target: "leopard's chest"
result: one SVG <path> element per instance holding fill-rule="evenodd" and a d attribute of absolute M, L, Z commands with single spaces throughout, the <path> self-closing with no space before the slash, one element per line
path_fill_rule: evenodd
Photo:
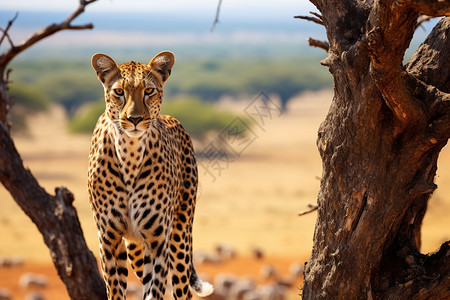
<path fill-rule="evenodd" d="M 179 184 L 180 170 L 176 152 L 170 142 L 156 134 L 151 132 L 145 138 L 137 139 L 116 139 L 116 153 L 121 170 L 124 186 L 130 198 L 145 198 L 145 199 L 158 197 L 162 190 L 173 192 Z"/>
<path fill-rule="evenodd" d="M 115 138 L 115 145 L 116 155 L 118 162 L 123 181 L 126 187 L 130 187 L 135 182 L 138 177 L 143 164 L 144 159 L 147 153 L 146 144 L 146 139 L 128 139 L 125 137 L 119 137 L 121 136 Z"/>

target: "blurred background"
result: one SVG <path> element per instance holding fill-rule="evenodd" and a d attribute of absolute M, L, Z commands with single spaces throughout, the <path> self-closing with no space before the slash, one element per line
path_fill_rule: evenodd
<path fill-rule="evenodd" d="M 256 1 L 223 0 L 220 10 L 219 21 L 211 32 L 219 2 L 210 0 L 178 1 L 101 0 L 91 5 L 72 24 L 94 23 L 94 30 L 60 32 L 27 50 L 12 62 L 10 92 L 16 98 L 12 111 L 14 139 L 25 164 L 49 193 L 62 184 L 75 194 L 75 204 L 90 249 L 98 256 L 97 234 L 87 198 L 86 183 L 87 164 L 91 133 L 98 117 L 104 110 L 103 90 L 90 64 L 93 53 L 104 52 L 121 64 L 131 60 L 147 63 L 160 51 L 169 50 L 175 54 L 176 62 L 165 88 L 162 113 L 177 117 L 193 137 L 199 165 L 200 183 L 194 228 L 194 244 L 197 268 L 209 280 L 221 285 L 225 280 L 247 282 L 247 289 L 260 290 L 282 286 L 284 299 L 297 299 L 301 293 L 301 272 L 311 250 L 315 219 L 315 213 L 299 217 L 298 212 L 315 203 L 321 176 L 321 162 L 315 144 L 318 126 L 325 117 L 332 97 L 332 76 L 318 62 L 327 56 L 325 51 L 307 46 L 307 37 L 326 41 L 325 29 L 319 25 L 293 18 L 317 10 L 309 2 L 296 0 Z M 19 208 L 4 188 L 0 186 L 0 292 L 3 287 L 16 299 L 22 299 L 28 292 L 39 293 L 46 299 L 64 299 L 68 297 L 53 268 L 49 252 L 36 228 Z M 13 41 L 17 43 L 39 29 L 52 23 L 63 21 L 78 6 L 78 1 L 43 0 L 39 1 L 16 0 L 0 2 L 0 27 L 4 28 L 18 11 L 18 16 L 9 32 Z M 424 227 L 424 252 L 433 251 L 446 237 L 444 228 L 450 225 L 448 197 L 444 197 L 450 178 L 443 169 L 436 180 L 440 187 L 431 200 Z M 43 275 L 47 281 L 45 286 L 21 286 L 19 282 L 25 271 Z M 417 47 L 435 22 L 430 22 L 418 30 L 408 55 Z M 440 161 L 450 161 L 448 150 L 444 149 Z M 10 45 L 4 42 L 0 48 L 2 52 Z"/>

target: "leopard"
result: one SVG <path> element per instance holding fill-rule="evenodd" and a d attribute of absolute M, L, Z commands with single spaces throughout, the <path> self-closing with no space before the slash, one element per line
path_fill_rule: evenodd
<path fill-rule="evenodd" d="M 198 184 L 198 173 L 193 145 L 190 136 L 177 119 L 160 113 L 163 96 L 163 89 L 175 62 L 174 54 L 168 50 L 155 55 L 148 64 L 131 61 L 118 65 L 109 55 L 98 53 L 92 56 L 91 63 L 104 89 L 105 101 L 105 110 L 98 120 L 92 135 L 89 157 L 88 178 L 88 190 L 90 205 L 98 232 L 101 268 L 109 300 L 126 299 L 128 271 L 128 262 L 142 284 L 144 300 L 169 298 L 176 299 L 192 299 L 193 292 L 202 297 L 210 295 L 213 291 L 213 285 L 201 280 L 193 264 L 193 242 L 192 231 Z"/>

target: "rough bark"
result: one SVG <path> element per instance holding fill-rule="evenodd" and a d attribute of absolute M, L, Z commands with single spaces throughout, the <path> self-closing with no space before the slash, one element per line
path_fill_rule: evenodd
<path fill-rule="evenodd" d="M 436 253 L 420 254 L 420 229 L 430 195 L 437 187 L 434 183 L 438 156 L 450 136 L 449 92 L 450 44 L 450 17 L 441 20 L 407 65 L 403 65 L 403 57 L 414 33 L 420 9 L 416 4 L 423 1 L 318 1 L 312 1 L 321 12 L 329 43 L 328 58 L 320 62 L 328 67 L 334 78 L 334 96 L 328 115 L 319 128 L 317 144 L 323 163 L 323 172 L 318 201 L 318 218 L 316 224 L 312 254 L 305 269 L 303 299 L 441 299 L 450 297 L 450 249 L 448 241 Z M 434 15 L 446 15 L 450 10 L 448 5 L 440 8 Z"/>
<path fill-rule="evenodd" d="M 71 299 L 84 300 L 106 299 L 106 291 L 104 282 L 100 275 L 96 260 L 86 244 L 76 211 L 72 204 L 74 200 L 72 193 L 63 187 L 55 189 L 56 196 L 48 194 L 39 184 L 30 171 L 25 168 L 21 158 L 15 146 L 9 131 L 11 125 L 8 119 L 8 114 L 10 106 L 10 98 L 8 94 L 8 74 L 7 67 L 13 58 L 36 43 L 62 30 L 90 29 L 94 26 L 90 24 L 78 26 L 70 24 L 74 19 L 83 12 L 87 5 L 97 0 L 80 0 L 80 4 L 77 10 L 62 23 L 50 25 L 37 32 L 17 45 L 10 39 L 8 32 L 15 18 L 9 22 L 7 27 L 2 30 L 3 34 L 0 40 L 0 44 L 7 40 L 11 47 L 0 55 L 0 181 L 10 193 L 16 202 L 35 224 L 42 235 L 45 243 L 48 247 L 54 264 L 61 279 L 65 285 Z"/>

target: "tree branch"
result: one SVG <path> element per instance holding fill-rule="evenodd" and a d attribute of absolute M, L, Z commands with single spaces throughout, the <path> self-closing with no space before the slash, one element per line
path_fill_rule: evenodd
<path fill-rule="evenodd" d="M 428 112 L 429 126 L 433 138 L 442 141 L 446 141 L 450 136 L 450 101 L 449 97 L 450 91 L 450 41 L 447 37 L 450 33 L 450 17 L 446 17 L 441 19 L 415 53 L 406 66 L 406 71 L 409 73 L 410 85 L 414 87 L 413 92 L 416 98 L 426 104 Z"/>
<path fill-rule="evenodd" d="M 318 205 L 317 204 L 313 205 L 314 204 L 308 204 L 307 206 L 308 208 L 304 210 L 302 210 L 298 212 L 298 216 L 302 216 L 310 213 L 313 212 L 318 209 Z"/>
<path fill-rule="evenodd" d="M 46 27 L 33 34 L 15 46 L 14 47 L 11 41 L 11 48 L 3 53 L 0 57 L 0 72 L 2 73 L 11 60 L 17 55 L 23 51 L 30 47 L 36 43 L 57 32 L 64 30 L 70 30 L 93 29 L 93 24 L 80 25 L 76 26 L 71 24 L 72 21 L 82 13 L 84 12 L 86 6 L 97 1 L 98 0 L 89 0 L 91 1 L 80 0 L 78 8 L 64 21 L 58 24 L 53 24 Z"/>
<path fill-rule="evenodd" d="M 406 66 L 406 71 L 426 83 L 434 86 L 443 92 L 450 93 L 450 39 L 447 38 L 450 36 L 450 17 L 444 17 L 436 25 L 423 43 L 419 47 Z"/>
<path fill-rule="evenodd" d="M 404 3 L 416 11 L 428 16 L 435 17 L 450 16 L 450 0 L 428 1 L 430 0 L 403 0 Z"/>
<path fill-rule="evenodd" d="M 416 26 L 416 30 L 419 27 L 421 27 L 423 23 L 428 21 L 432 19 L 432 17 L 425 15 L 420 15 L 417 20 Z"/>
<path fill-rule="evenodd" d="M 402 5 L 395 1 L 376 1 L 369 17 L 368 28 L 364 39 L 371 58 L 370 73 L 377 86 L 383 95 L 385 101 L 396 117 L 397 122 L 395 135 L 399 134 L 407 127 L 425 125 L 425 120 L 423 110 L 418 101 L 412 97 L 405 84 L 403 70 L 403 60 L 404 54 L 412 38 L 414 31 L 418 14 L 406 6 Z"/>
<path fill-rule="evenodd" d="M 215 28 L 215 26 L 219 23 L 220 7 L 221 9 L 222 0 L 219 0 L 218 3 L 217 7 L 216 12 L 215 18 L 212 25 L 210 29 L 210 32 L 213 32 Z"/>
<path fill-rule="evenodd" d="M 315 16 L 315 17 L 308 16 L 304 16 L 298 15 L 300 16 L 294 16 L 294 18 L 306 20 L 311 21 L 320 25 L 324 26 L 323 20 L 321 15 L 317 13 L 311 12 L 309 13 Z"/>
<path fill-rule="evenodd" d="M 307 39 L 309 46 L 313 47 L 317 47 L 322 49 L 328 52 L 329 48 L 329 43 L 326 41 L 322 41 L 311 38 L 309 38 Z"/>
<path fill-rule="evenodd" d="M 1 45 L 5 37 L 7 38 L 9 42 L 11 47 L 13 47 L 14 46 L 12 41 L 8 33 L 9 30 L 12 25 L 17 18 L 18 17 L 18 13 L 16 13 L 16 15 L 9 21 L 7 27 L 3 30 L 1 27 L 0 29 L 3 33 L 3 34 L 0 40 L 0 45 Z"/>

